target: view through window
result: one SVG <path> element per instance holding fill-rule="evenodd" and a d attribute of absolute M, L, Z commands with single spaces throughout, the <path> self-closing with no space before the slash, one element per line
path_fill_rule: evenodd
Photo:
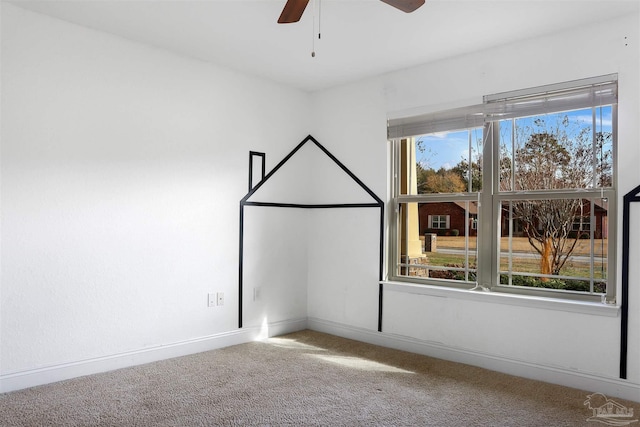
<path fill-rule="evenodd" d="M 479 285 L 497 290 L 580 297 L 591 299 L 614 298 L 616 291 L 607 285 L 611 277 L 615 191 L 616 80 L 600 78 L 587 82 L 569 83 L 520 94 L 498 98 L 498 107 L 485 99 L 485 104 L 449 113 L 426 115 L 413 123 L 400 122 L 391 133 L 399 131 L 400 137 L 393 138 L 393 198 L 395 206 L 391 229 L 396 237 L 392 239 L 390 271 L 393 278 L 467 288 Z"/>

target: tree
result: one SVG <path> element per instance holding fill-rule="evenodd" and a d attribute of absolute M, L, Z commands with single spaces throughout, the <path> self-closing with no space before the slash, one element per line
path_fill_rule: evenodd
<path fill-rule="evenodd" d="M 462 192 L 466 190 L 465 184 L 462 178 L 456 172 L 442 168 L 436 171 L 433 169 L 425 169 L 418 163 L 416 167 L 417 169 L 417 176 L 418 194 L 434 193 L 455 193 Z"/>
<path fill-rule="evenodd" d="M 472 161 L 471 164 L 471 188 L 469 191 L 469 164 L 466 160 L 462 160 L 456 165 L 450 170 L 459 175 L 464 183 L 465 192 L 466 191 L 476 192 L 482 190 L 482 177 L 481 162 L 480 158 L 478 162 Z"/>
<path fill-rule="evenodd" d="M 468 161 L 463 157 L 455 167 L 446 169 L 442 167 L 436 171 L 431 165 L 434 158 L 438 154 L 432 146 L 428 145 L 422 137 L 415 140 L 416 147 L 416 151 L 420 153 L 420 160 L 417 164 L 417 175 L 418 193 L 422 194 L 429 193 L 456 193 L 469 191 L 469 184 Z M 481 157 L 482 145 L 482 138 L 480 137 L 475 142 L 474 150 L 468 154 L 477 160 L 471 162 L 471 173 L 472 187 L 471 191 L 480 191 L 482 184 L 481 165 L 482 161 Z"/>
<path fill-rule="evenodd" d="M 581 199 L 561 199 L 555 200 L 518 201 L 513 203 L 514 216 L 522 222 L 523 230 L 527 237 L 530 244 L 540 255 L 540 274 L 559 275 L 562 268 L 574 250 L 584 230 L 573 231 L 573 225 L 579 217 L 579 213 L 584 211 L 586 207 L 585 202 Z M 581 229 L 582 223 L 578 221 Z M 543 277 L 543 281 L 549 280 Z"/>
<path fill-rule="evenodd" d="M 555 126 L 550 126 L 542 119 L 535 119 L 530 126 L 521 130 L 520 140 L 525 140 L 524 144 L 517 145 L 512 154 L 503 149 L 500 161 L 501 169 L 500 185 L 502 190 L 515 191 L 586 188 L 596 181 L 600 184 L 610 173 L 610 167 L 606 167 L 606 158 L 599 167 L 594 168 L 594 161 L 597 157 L 593 150 L 599 145 L 591 143 L 591 130 L 587 127 L 573 129 L 568 117 L 564 116 Z M 548 275 L 558 275 L 576 247 L 578 240 L 583 233 L 581 218 L 588 208 L 588 202 L 580 198 L 548 199 L 513 201 L 510 205 L 514 219 L 519 220 L 530 244 L 540 256 L 540 273 Z M 600 146 L 604 146 L 607 136 L 602 134 Z M 574 230 L 574 224 L 578 224 L 578 230 Z M 600 174 L 597 180 L 595 174 Z"/>
<path fill-rule="evenodd" d="M 612 134 L 609 132 L 596 132 L 596 161 L 597 185 L 600 187 L 608 187 L 612 186 L 612 146 L 611 148 L 612 140 Z"/>

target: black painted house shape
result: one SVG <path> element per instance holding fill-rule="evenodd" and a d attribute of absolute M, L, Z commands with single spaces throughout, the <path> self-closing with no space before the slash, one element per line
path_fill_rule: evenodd
<path fill-rule="evenodd" d="M 379 208 L 380 215 L 379 281 L 382 280 L 383 264 L 384 202 L 341 162 L 314 138 L 310 134 L 302 141 L 273 168 L 268 174 L 264 175 L 265 153 L 250 152 L 249 161 L 249 191 L 240 201 L 239 284 L 239 328 L 243 327 L 243 285 L 244 229 L 245 207 L 250 206 L 309 209 Z M 331 186 L 321 186 L 317 187 L 319 194 L 304 188 L 299 192 L 298 197 L 304 200 L 291 201 L 288 190 L 292 187 L 301 183 L 288 181 L 280 177 L 277 173 L 291 165 L 290 160 L 295 156 L 309 156 L 306 163 L 302 162 L 308 168 L 301 168 L 298 161 L 298 171 L 294 170 L 294 175 L 313 173 L 315 164 L 326 170 L 335 169 L 344 173 L 333 174 L 335 180 Z M 260 157 L 262 162 L 262 178 L 254 187 L 253 182 L 254 167 L 253 162 L 256 157 Z M 382 285 L 379 284 L 378 330 L 381 331 L 382 306 Z M 346 201 L 341 195 L 335 195 L 330 189 L 340 187 L 340 194 L 347 193 L 348 197 L 357 201 Z M 318 150 L 323 156 L 317 157 Z"/>

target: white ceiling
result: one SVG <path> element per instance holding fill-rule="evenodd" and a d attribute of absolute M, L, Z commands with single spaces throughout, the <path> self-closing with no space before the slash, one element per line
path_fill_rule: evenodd
<path fill-rule="evenodd" d="M 542 35 L 559 32 L 571 27 L 587 25 L 620 16 L 640 13 L 640 1 L 631 0 L 427 0 L 425 5 L 412 14 L 405 14 L 378 0 L 316 0 L 315 16 L 312 0 L 299 23 L 279 25 L 275 23 L 286 0 L 16 0 L 10 2 L 21 7 L 175 52 L 283 83 L 307 91 L 318 90 L 363 78 Z M 321 40 L 315 40 L 315 57 L 311 56 L 315 20 L 316 32 L 320 16 Z M 567 47 L 549 45 L 549 49 L 562 49 Z"/>

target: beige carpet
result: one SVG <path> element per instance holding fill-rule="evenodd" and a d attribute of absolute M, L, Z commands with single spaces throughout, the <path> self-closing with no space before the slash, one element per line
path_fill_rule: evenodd
<path fill-rule="evenodd" d="M 594 414 L 584 403 L 589 392 L 514 377 L 482 369 L 361 343 L 311 331 L 304 331 L 261 342 L 255 342 L 9 393 L 0 396 L 0 426 L 371 426 L 601 426 L 605 424 L 586 420 Z M 640 404 L 614 399 L 620 403 L 640 413 Z"/>

